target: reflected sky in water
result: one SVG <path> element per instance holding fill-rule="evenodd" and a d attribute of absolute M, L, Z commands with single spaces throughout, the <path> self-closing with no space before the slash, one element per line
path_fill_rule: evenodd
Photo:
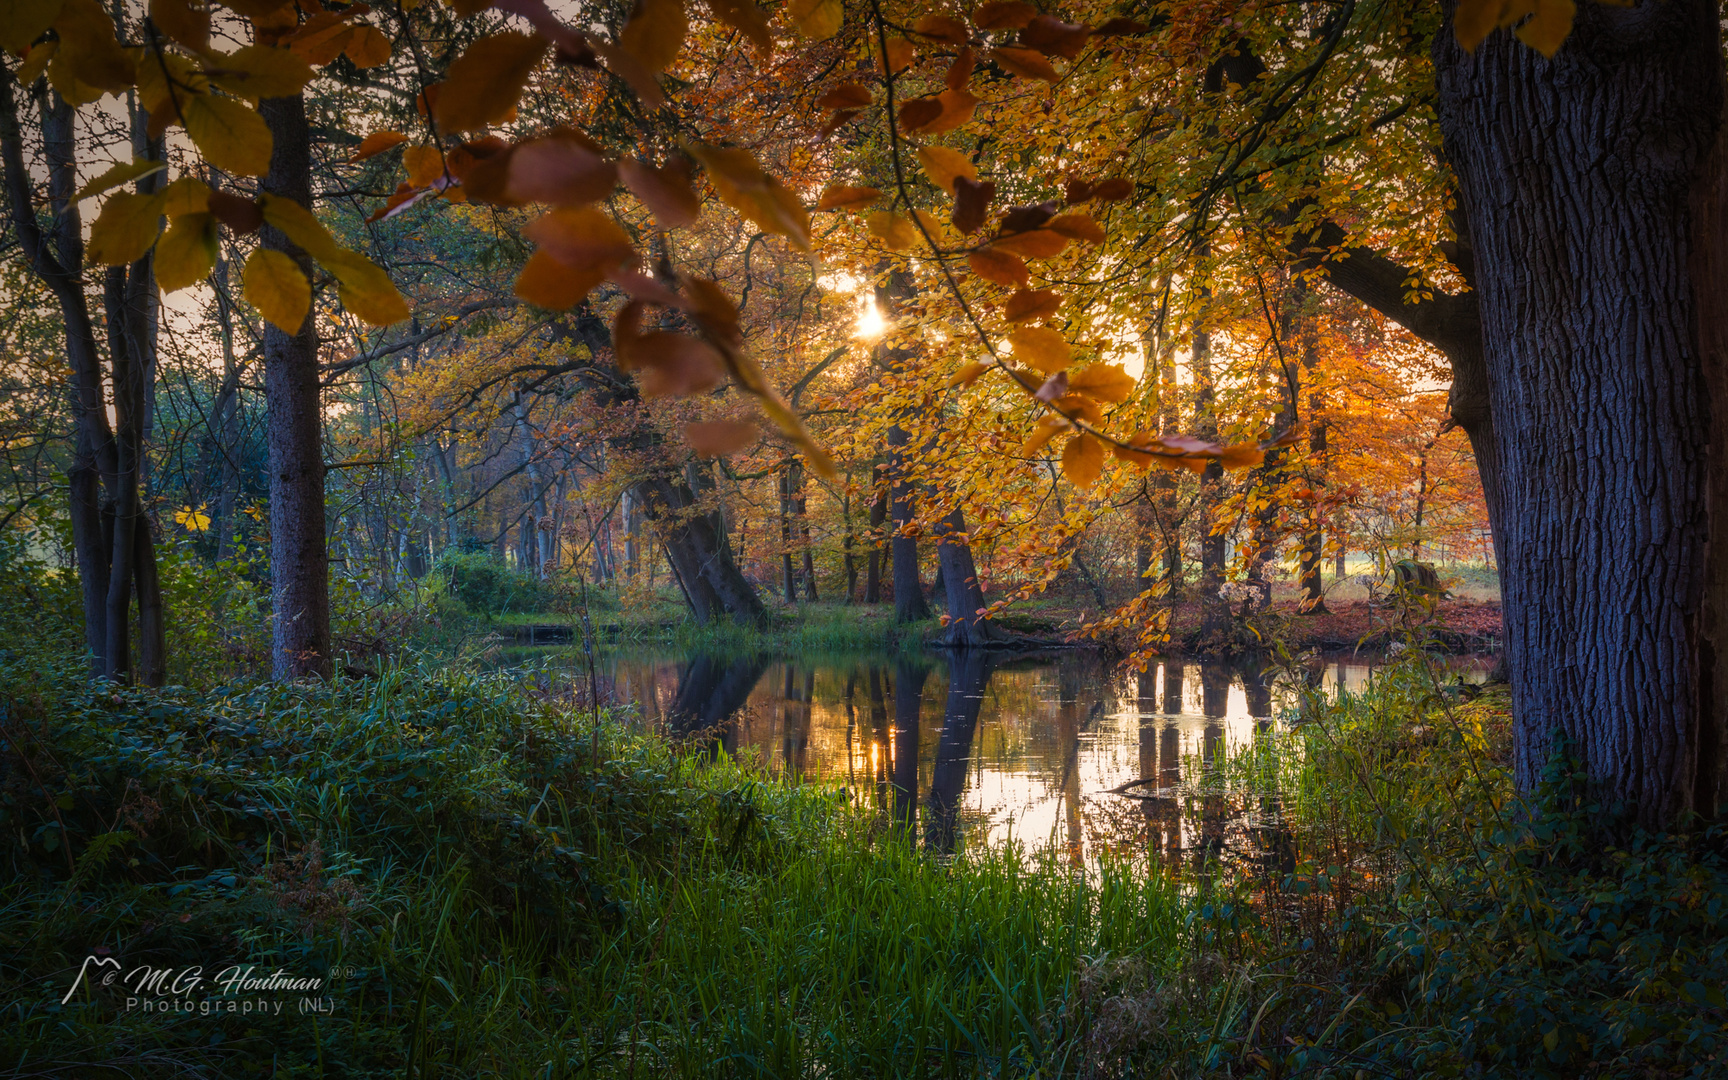
<path fill-rule="evenodd" d="M 635 705 L 649 726 L 753 758 L 778 775 L 837 783 L 938 850 L 1014 840 L 1030 848 L 1053 846 L 1083 860 L 1103 845 L 1149 846 L 1169 858 L 1226 843 L 1224 832 L 1242 835 L 1242 821 L 1209 837 L 1209 817 L 1181 787 L 1185 769 L 1202 768 L 1267 729 L 1288 699 L 1262 660 L 1159 663 L 1142 674 L 1122 671 L 1090 652 L 1075 651 L 1024 658 L 971 654 L 799 661 L 702 657 L 682 659 L 624 655 L 607 658 L 599 674 L 602 698 Z M 1321 687 L 1358 689 L 1372 677 L 1372 664 L 1355 660 L 1328 663 L 1317 672 Z M 1133 780 L 1146 780 L 1134 800 L 1108 791 Z"/>

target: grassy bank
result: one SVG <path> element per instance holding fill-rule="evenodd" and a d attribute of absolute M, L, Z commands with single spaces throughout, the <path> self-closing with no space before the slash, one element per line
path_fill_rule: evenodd
<path fill-rule="evenodd" d="M 1568 776 L 1555 776 L 1540 805 L 1520 805 L 1507 782 L 1504 700 L 1450 703 L 1416 662 L 1383 674 L 1365 696 L 1306 704 L 1305 723 L 1209 770 L 1182 799 L 1192 845 L 1180 872 L 1125 851 L 1078 869 L 1059 859 L 973 849 L 950 861 L 927 856 L 835 790 L 770 782 L 743 763 L 694 758 L 607 715 L 574 710 L 502 676 L 394 667 L 378 678 L 314 686 L 231 685 L 149 692 L 90 687 L 71 664 L 15 651 L 0 654 L 0 1003 L 0 1066 L 23 1076 L 1565 1076 L 1721 1075 L 1728 1022 L 1721 989 L 1728 980 L 1728 878 L 1721 830 L 1670 838 L 1596 831 Z M 122 970 L 203 968 L 190 1012 L 128 1008 L 126 985 L 70 987 L 90 956 L 117 958 Z M 1237 809 L 1262 858 L 1198 864 L 1208 820 Z M 208 981 L 233 965 L 324 980 L 314 992 L 223 992 Z"/>

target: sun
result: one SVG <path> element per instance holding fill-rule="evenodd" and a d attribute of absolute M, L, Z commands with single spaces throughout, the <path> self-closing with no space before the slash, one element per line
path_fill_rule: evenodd
<path fill-rule="evenodd" d="M 865 340 L 874 340 L 881 337 L 887 328 L 887 322 L 872 298 L 866 296 L 861 300 L 855 331 L 856 336 Z"/>

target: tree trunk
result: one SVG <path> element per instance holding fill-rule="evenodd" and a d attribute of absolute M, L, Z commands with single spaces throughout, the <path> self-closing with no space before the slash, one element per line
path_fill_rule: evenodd
<path fill-rule="evenodd" d="M 1502 515 L 1498 530 L 1507 654 L 1514 674 L 1515 767 L 1526 790 L 1538 783 L 1563 738 L 1580 754 L 1598 798 L 1653 826 L 1667 825 L 1688 810 L 1715 812 L 1720 718 L 1700 707 L 1715 664 L 1706 627 L 1707 538 L 1711 527 L 1710 414 L 1700 318 L 1688 259 L 1721 257 L 1694 247 L 1688 202 L 1717 136 L 1722 106 L 1722 63 L 1715 5 L 1675 0 L 1628 9 L 1582 6 L 1571 36 L 1552 62 L 1500 32 L 1467 56 L 1445 32 L 1436 38 L 1440 120 L 1469 221 L 1474 253 Z"/>
<path fill-rule="evenodd" d="M 889 495 L 889 510 L 894 529 L 890 543 L 895 606 L 895 619 L 898 624 L 920 622 L 931 618 L 932 613 L 922 588 L 916 537 L 903 534 L 901 530 L 911 523 L 913 514 L 910 502 L 914 485 L 905 472 L 905 449 L 910 437 L 903 427 L 896 424 L 890 429 L 887 442 L 890 449 L 887 471 L 892 483 Z"/>
<path fill-rule="evenodd" d="M 863 600 L 864 604 L 877 604 L 881 603 L 882 567 L 882 528 L 887 518 L 887 497 L 880 489 L 880 479 L 877 485 L 878 492 L 872 500 L 869 513 L 870 545 L 866 561 L 866 576 Z M 876 471 L 880 474 L 880 466 Z"/>
<path fill-rule="evenodd" d="M 933 768 L 926 825 L 926 849 L 941 855 L 954 854 L 957 838 L 958 809 L 970 763 L 970 752 L 990 671 L 989 654 L 979 651 L 961 650 L 950 655 L 949 677 L 942 729 Z"/>
<path fill-rule="evenodd" d="M 264 332 L 265 381 L 267 404 L 272 586 L 272 668 L 275 679 L 331 674 L 331 650 L 319 377 L 315 320 L 310 313 L 294 335 L 267 323 Z M 273 152 L 263 190 L 311 208 L 310 136 L 302 97 L 263 99 L 259 108 L 273 135 Z M 311 280 L 311 259 L 281 233 L 266 224 L 261 234 L 265 248 L 287 253 Z"/>
<path fill-rule="evenodd" d="M 980 612 L 986 605 L 971 548 L 965 539 L 967 535 L 963 510 L 957 506 L 944 520 L 943 529 L 937 539 L 937 555 L 944 586 L 945 604 L 949 620 L 939 640 L 945 646 L 960 648 L 986 646 L 1004 641 L 1007 635 L 994 623 L 982 618 Z"/>
<path fill-rule="evenodd" d="M 729 617 L 740 625 L 759 626 L 766 625 L 767 613 L 753 585 L 741 574 L 716 526 L 715 516 L 698 512 L 696 494 L 675 469 L 668 465 L 654 470 L 630 486 L 631 494 L 663 539 L 669 560 L 697 622 L 704 625 Z"/>

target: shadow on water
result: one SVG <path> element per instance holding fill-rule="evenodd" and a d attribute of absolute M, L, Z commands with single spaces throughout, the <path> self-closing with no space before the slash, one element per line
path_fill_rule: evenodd
<path fill-rule="evenodd" d="M 782 777 L 835 783 L 934 852 L 946 854 L 979 843 L 1052 847 L 1078 862 L 1103 849 L 1132 850 L 1201 872 L 1218 856 L 1242 860 L 1274 873 L 1288 872 L 1295 855 L 1276 794 L 1229 793 L 1220 779 L 1234 754 L 1263 740 L 1291 695 L 1259 657 L 1204 663 L 1169 659 L 1140 672 L 1123 672 L 1091 652 L 1074 651 L 1028 656 L 958 650 L 934 656 L 870 656 L 797 660 L 699 655 L 681 660 L 628 652 L 604 658 L 597 680 L 603 700 L 635 707 L 645 723 L 694 743 L 702 753 L 744 756 Z M 1373 676 L 1374 664 L 1362 658 L 1314 665 L 1300 680 L 1330 693 L 1359 688 Z M 1459 673 L 1480 678 L 1487 665 L 1464 660 Z"/>

